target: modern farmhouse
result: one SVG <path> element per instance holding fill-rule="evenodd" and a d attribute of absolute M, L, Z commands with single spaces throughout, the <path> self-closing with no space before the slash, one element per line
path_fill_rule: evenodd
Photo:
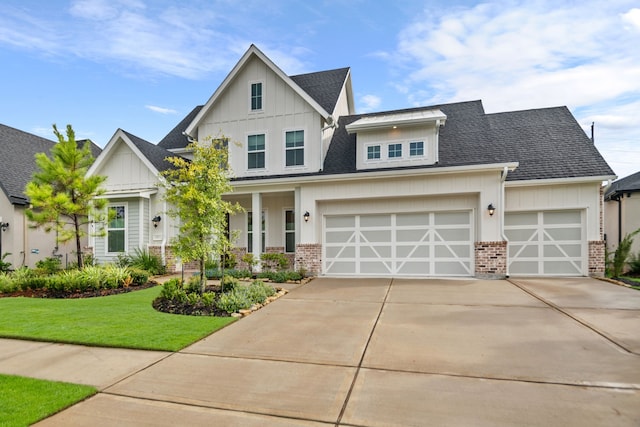
<path fill-rule="evenodd" d="M 175 155 L 190 157 L 185 149 L 190 139 L 203 140 L 221 135 L 228 137 L 234 192 L 226 196 L 244 206 L 246 212 L 230 217 L 229 228 L 240 232 L 234 248 L 240 260 L 242 253 L 284 252 L 295 266 L 311 274 L 332 276 L 469 276 L 495 278 L 510 275 L 603 275 L 604 269 L 603 210 L 602 183 L 616 177 L 566 106 L 491 114 L 486 114 L 481 101 L 462 102 L 364 114 L 355 114 L 350 68 L 288 76 L 253 44 L 207 101 L 190 112 L 157 146 L 122 130 L 116 132 L 88 173 L 106 175 L 109 205 L 118 219 L 96 227 L 106 227 L 106 236 L 91 241 L 97 260 L 105 261 L 136 248 L 147 248 L 162 255 L 170 269 L 180 268 L 169 247 L 175 228 L 168 217 L 158 184 L 160 171 L 170 166 L 165 157 Z"/>

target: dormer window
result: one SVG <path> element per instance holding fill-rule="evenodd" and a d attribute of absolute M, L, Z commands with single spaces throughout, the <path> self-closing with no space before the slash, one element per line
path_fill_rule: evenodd
<path fill-rule="evenodd" d="M 250 101 L 251 111 L 261 111 L 263 108 L 263 86 L 262 82 L 251 83 L 250 90 Z"/>
<path fill-rule="evenodd" d="M 397 143 L 395 144 L 389 144 L 388 149 L 388 156 L 390 159 L 395 158 L 401 158 L 402 156 L 402 144 Z"/>
<path fill-rule="evenodd" d="M 424 142 L 422 141 L 418 141 L 414 142 L 410 142 L 409 153 L 411 157 L 420 157 L 424 156 Z"/>
<path fill-rule="evenodd" d="M 374 145 L 372 146 L 368 146 L 367 149 L 367 160 L 378 160 L 381 158 L 380 145 Z"/>

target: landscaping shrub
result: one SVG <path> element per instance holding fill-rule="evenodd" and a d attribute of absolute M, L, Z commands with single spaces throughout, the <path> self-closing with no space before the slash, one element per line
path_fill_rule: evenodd
<path fill-rule="evenodd" d="M 251 283 L 245 290 L 248 298 L 254 303 L 262 303 L 269 297 L 276 293 L 275 289 L 261 281 L 258 280 Z"/>
<path fill-rule="evenodd" d="M 133 267 L 128 269 L 131 280 L 133 284 L 142 285 L 147 283 L 149 279 L 149 275 L 153 273 L 145 269 L 141 269 Z"/>
<path fill-rule="evenodd" d="M 105 277 L 102 285 L 106 288 L 117 288 L 123 285 L 129 276 L 129 269 L 126 267 L 120 267 L 113 265 L 106 265 L 104 268 L 105 273 Z"/>
<path fill-rule="evenodd" d="M 7 252 L 6 251 L 0 258 L 0 273 L 3 272 L 7 272 L 9 271 L 11 267 L 11 263 L 10 262 L 6 262 L 5 259 L 8 256 L 12 254 Z"/>
<path fill-rule="evenodd" d="M 173 278 L 165 282 L 160 293 L 160 298 L 172 301 L 186 301 L 186 293 L 183 287 L 181 280 L 177 278 Z"/>
<path fill-rule="evenodd" d="M 27 290 L 29 287 L 29 282 L 31 278 L 35 276 L 34 271 L 26 267 L 22 267 L 12 272 L 11 276 L 13 280 L 19 289 L 23 290 Z"/>
<path fill-rule="evenodd" d="M 638 252 L 638 253 L 630 255 L 628 263 L 629 268 L 629 272 L 628 273 L 632 275 L 640 275 L 640 252 Z"/>
<path fill-rule="evenodd" d="M 0 293 L 10 293 L 19 290 L 19 287 L 9 274 L 0 271 Z"/>
<path fill-rule="evenodd" d="M 221 287 L 224 292 L 227 292 L 232 290 L 238 287 L 239 285 L 239 280 L 234 277 L 225 275 L 221 282 Z"/>
<path fill-rule="evenodd" d="M 287 269 L 289 265 L 289 261 L 287 257 L 282 253 L 261 253 L 261 258 L 263 270 L 268 271 L 282 271 Z"/>
<path fill-rule="evenodd" d="M 36 262 L 36 268 L 41 275 L 47 275 L 54 274 L 62 270 L 62 263 L 59 257 L 49 257 Z"/>
<path fill-rule="evenodd" d="M 636 234 L 640 233 L 640 229 L 626 235 L 619 244 L 614 253 L 612 262 L 611 273 L 613 277 L 620 277 L 624 272 L 625 266 L 630 253 L 633 242 L 633 238 Z"/>
<path fill-rule="evenodd" d="M 242 288 L 238 288 L 228 292 L 221 294 L 216 304 L 218 308 L 230 314 L 242 309 L 248 309 L 253 303 L 249 299 L 244 291 L 240 290 Z"/>
<path fill-rule="evenodd" d="M 166 270 L 162 263 L 161 258 L 155 255 L 150 253 L 147 249 L 136 248 L 134 255 L 129 257 L 129 263 L 127 266 L 139 269 L 148 271 L 152 275 L 164 274 Z"/>

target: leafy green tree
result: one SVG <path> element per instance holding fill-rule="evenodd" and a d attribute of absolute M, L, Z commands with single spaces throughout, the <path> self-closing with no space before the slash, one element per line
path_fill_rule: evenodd
<path fill-rule="evenodd" d="M 25 193 L 30 199 L 31 207 L 25 211 L 27 216 L 36 226 L 43 226 L 46 232 L 57 231 L 58 241 L 62 243 L 75 239 L 78 268 L 82 269 L 84 265 L 82 254 L 81 238 L 88 234 L 87 228 L 90 218 L 95 221 L 104 221 L 106 200 L 96 198 L 105 192 L 101 186 L 107 177 L 101 176 L 86 177 L 86 172 L 94 161 L 88 140 L 81 148 L 75 140 L 75 133 L 69 124 L 66 128 L 66 138 L 53 124 L 53 130 L 59 142 L 52 147 L 49 157 L 45 152 L 36 154 L 35 159 L 38 170 L 26 187 Z"/>
<path fill-rule="evenodd" d="M 225 138 L 209 139 L 210 144 L 204 144 L 194 141 L 187 147 L 193 155 L 193 160 L 188 160 L 181 157 L 172 157 L 167 159 L 175 168 L 162 172 L 165 180 L 161 185 L 165 190 L 164 198 L 171 207 L 167 213 L 170 217 L 179 219 L 179 234 L 171 242 L 177 255 L 185 262 L 198 261 L 200 276 L 200 293 L 204 292 L 206 284 L 205 263 L 212 254 L 219 259 L 230 249 L 232 239 L 227 232 L 227 222 L 230 215 L 243 209 L 237 204 L 223 199 L 223 195 L 234 190 L 230 184 L 231 172 L 228 167 L 228 151 Z"/>

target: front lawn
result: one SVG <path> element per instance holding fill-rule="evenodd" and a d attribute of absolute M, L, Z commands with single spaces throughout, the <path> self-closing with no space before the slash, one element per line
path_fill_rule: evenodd
<path fill-rule="evenodd" d="M 91 298 L 72 299 L 16 298 L 0 298 L 0 337 L 14 338 L 113 347 L 171 351 L 177 351 L 192 343 L 233 322 L 235 317 L 186 316 L 162 313 L 153 309 L 152 302 L 161 291 L 161 285 L 151 288 L 119 295 Z"/>
<path fill-rule="evenodd" d="M 25 426 L 30 425 L 98 392 L 94 387 L 13 376 L 0 374 L 0 422 L 0 426 Z"/>

